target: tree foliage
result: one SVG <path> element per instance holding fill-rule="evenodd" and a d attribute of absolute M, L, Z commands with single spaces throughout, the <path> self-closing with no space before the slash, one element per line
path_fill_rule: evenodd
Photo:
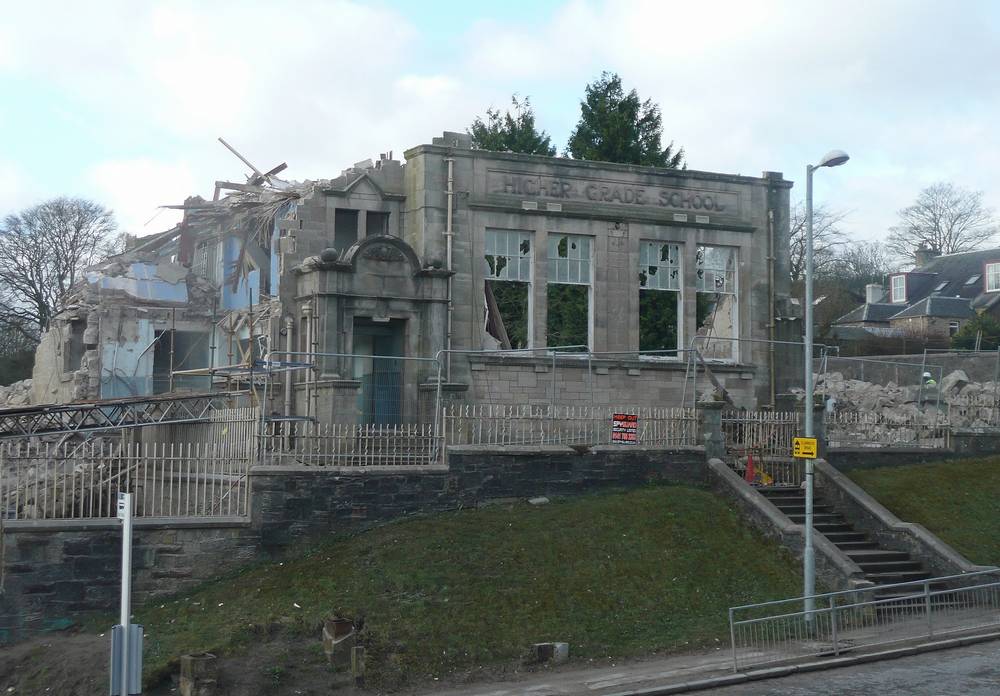
<path fill-rule="evenodd" d="M 675 150 L 673 142 L 662 148 L 662 115 L 659 107 L 650 100 L 641 101 L 635 88 L 626 94 L 619 75 L 603 72 L 600 78 L 586 87 L 585 97 L 581 104 L 581 116 L 568 141 L 567 151 L 573 158 L 671 168 L 685 168 L 683 148 Z"/>
<path fill-rule="evenodd" d="M 469 129 L 472 139 L 473 147 L 483 150 L 552 156 L 556 155 L 556 148 L 550 144 L 550 136 L 544 131 L 538 131 L 535 122 L 535 116 L 528 97 L 519 100 L 516 94 L 511 97 L 512 108 L 501 115 L 500 109 L 492 108 L 487 109 L 485 121 L 478 116 Z"/>
<path fill-rule="evenodd" d="M 953 348 L 972 350 L 978 348 L 979 350 L 990 351 L 996 350 L 1000 344 L 1000 321 L 988 314 L 979 314 L 967 323 L 952 337 L 951 343 Z"/>
<path fill-rule="evenodd" d="M 993 238 L 998 233 L 998 222 L 992 210 L 984 205 L 982 192 L 969 191 L 946 182 L 940 182 L 923 189 L 914 204 L 898 212 L 899 223 L 891 229 L 885 244 L 889 250 L 908 259 L 914 258 L 915 251 L 923 247 L 937 250 L 944 254 L 948 254 L 974 250 Z"/>
<path fill-rule="evenodd" d="M 34 340 L 46 329 L 72 286 L 82 277 L 83 270 L 106 256 L 110 247 L 116 240 L 114 234 L 117 228 L 112 212 L 95 202 L 77 198 L 60 197 L 49 200 L 6 217 L 0 223 L 0 327 L 15 331 Z"/>

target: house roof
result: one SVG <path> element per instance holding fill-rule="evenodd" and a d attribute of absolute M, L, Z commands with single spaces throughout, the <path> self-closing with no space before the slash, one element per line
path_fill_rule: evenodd
<path fill-rule="evenodd" d="M 975 312 L 967 299 L 959 297 L 949 297 L 930 295 L 893 315 L 890 319 L 896 319 L 916 317 L 933 317 L 966 319 L 973 317 Z"/>
<path fill-rule="evenodd" d="M 932 316 L 965 318 L 973 315 L 974 310 L 990 308 L 1000 303 L 1000 292 L 986 292 L 985 265 L 991 262 L 1000 262 L 1000 248 L 989 249 L 938 256 L 922 266 L 906 273 L 906 303 L 886 304 L 888 293 L 884 292 L 878 303 L 862 305 L 836 320 L 835 325 L 861 322 L 884 322 L 897 317 Z M 886 315 L 886 307 L 893 307 L 893 313 Z"/>
<path fill-rule="evenodd" d="M 835 324 L 846 324 L 860 322 L 887 322 L 894 315 L 900 311 L 901 304 L 879 303 L 873 303 L 871 304 L 862 304 L 836 320 Z"/>

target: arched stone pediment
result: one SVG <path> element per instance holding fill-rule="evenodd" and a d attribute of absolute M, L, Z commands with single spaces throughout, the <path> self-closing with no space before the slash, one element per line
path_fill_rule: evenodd
<path fill-rule="evenodd" d="M 414 274 L 420 271 L 420 262 L 418 257 L 411 247 L 400 238 L 386 235 L 369 236 L 348 248 L 343 258 L 344 262 L 351 264 L 352 269 L 356 271 L 360 259 L 392 263 L 404 263 L 409 265 L 410 271 Z"/>

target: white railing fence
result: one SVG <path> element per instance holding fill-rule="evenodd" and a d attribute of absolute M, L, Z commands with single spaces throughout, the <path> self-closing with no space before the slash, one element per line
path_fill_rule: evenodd
<path fill-rule="evenodd" d="M 942 415 L 928 416 L 922 412 L 884 414 L 873 412 L 844 411 L 823 415 L 828 447 L 879 447 L 888 446 L 944 449 L 950 446 L 951 427 L 947 418 Z"/>
<path fill-rule="evenodd" d="M 731 608 L 729 613 L 733 671 L 823 656 L 838 656 L 849 651 L 1000 626 L 1000 572 L 993 570 L 954 576 L 817 595 L 812 611 L 804 611 L 802 597 Z"/>
<path fill-rule="evenodd" d="M 480 404 L 454 404 L 445 407 L 443 413 L 444 436 L 448 446 L 459 445 L 521 446 L 562 444 L 596 446 L 611 445 L 615 414 L 636 415 L 636 446 L 660 448 L 698 444 L 698 414 L 695 408 L 679 408 L 587 406 Z"/>
<path fill-rule="evenodd" d="M 0 444 L 0 516 L 7 520 L 74 519 L 116 517 L 115 501 L 118 492 L 134 493 L 137 517 L 200 517 L 243 516 L 248 514 L 248 476 L 252 449 L 228 442 L 198 443 L 123 443 L 119 441 L 100 440 L 92 442 L 62 444 L 10 442 Z"/>
<path fill-rule="evenodd" d="M 439 463 L 442 455 L 442 440 L 433 423 L 397 424 L 315 423 L 307 421 L 293 422 L 270 422 L 265 424 L 261 463 L 287 465 L 328 466 L 421 466 Z"/>

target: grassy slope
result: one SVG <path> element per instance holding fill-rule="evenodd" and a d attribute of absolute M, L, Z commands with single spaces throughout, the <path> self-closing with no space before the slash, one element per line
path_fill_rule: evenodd
<path fill-rule="evenodd" d="M 984 564 L 1000 564 L 1000 526 L 996 523 L 1000 517 L 1000 457 L 982 459 L 963 460 L 924 465 L 853 471 L 848 475 L 881 503 L 903 520 L 921 524 L 948 543 L 973 562 Z"/>
<path fill-rule="evenodd" d="M 727 636 L 727 609 L 730 605 L 794 595 L 798 592 L 798 569 L 790 556 L 746 528 L 736 513 L 709 492 L 690 488 L 657 486 L 631 492 L 588 496 L 537 507 L 521 504 L 450 513 L 402 521 L 350 537 L 334 539 L 296 559 L 251 569 L 240 575 L 212 583 L 192 595 L 138 612 L 147 634 L 146 670 L 159 676 L 178 655 L 199 650 L 230 651 L 276 622 L 293 631 L 301 630 L 317 649 L 319 623 L 334 612 L 366 616 L 370 683 L 390 687 L 459 670 L 515 661 L 531 643 L 550 640 L 569 641 L 573 658 L 638 655 L 658 650 L 705 644 Z"/>

